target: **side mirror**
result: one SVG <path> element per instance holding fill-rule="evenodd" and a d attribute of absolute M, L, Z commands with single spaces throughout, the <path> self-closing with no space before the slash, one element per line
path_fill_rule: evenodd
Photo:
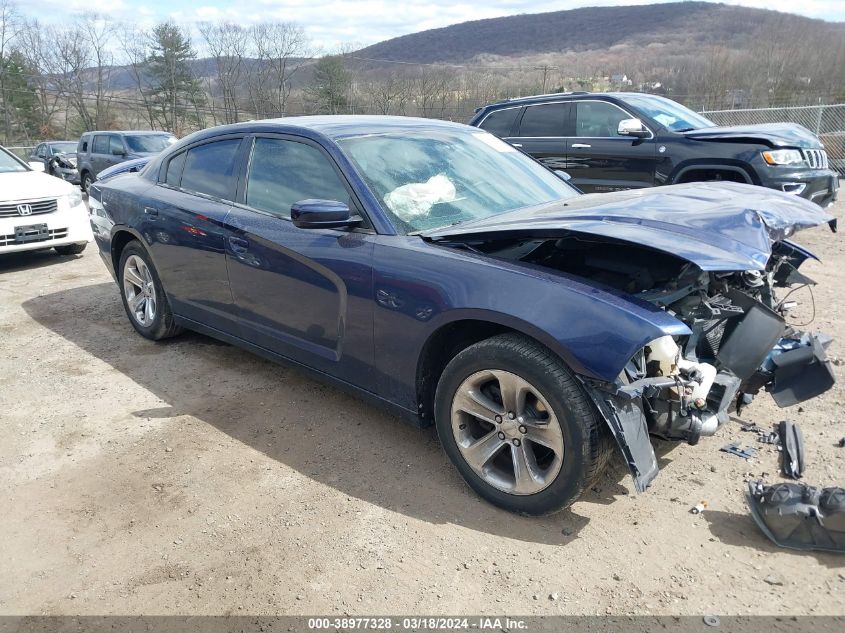
<path fill-rule="evenodd" d="M 362 219 L 357 216 L 353 216 L 347 204 L 337 201 L 313 199 L 307 199 L 294 203 L 291 207 L 291 218 L 294 226 L 301 229 L 328 228 L 338 228 L 355 226 L 361 223 Z"/>
<path fill-rule="evenodd" d="M 650 132 L 643 124 L 641 120 L 636 118 L 626 119 L 619 122 L 617 131 L 618 135 L 629 136 L 640 138 L 644 138 L 649 136 Z"/>
<path fill-rule="evenodd" d="M 28 163 L 29 167 L 33 169 L 34 171 L 43 172 L 45 171 L 45 167 L 42 161 L 29 161 Z"/>
<path fill-rule="evenodd" d="M 112 149 L 110 154 L 117 156 L 126 156 L 127 154 L 125 150 Z"/>

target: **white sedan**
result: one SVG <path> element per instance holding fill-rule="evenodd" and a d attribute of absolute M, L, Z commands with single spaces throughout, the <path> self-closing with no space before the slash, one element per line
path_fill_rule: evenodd
<path fill-rule="evenodd" d="M 0 254 L 41 249 L 54 248 L 59 254 L 68 255 L 81 253 L 93 237 L 86 207 L 79 188 L 61 180 L 42 173 L 43 165 L 26 163 L 0 146 Z"/>

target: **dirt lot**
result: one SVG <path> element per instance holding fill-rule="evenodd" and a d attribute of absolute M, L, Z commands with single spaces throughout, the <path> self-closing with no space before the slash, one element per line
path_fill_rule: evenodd
<path fill-rule="evenodd" d="M 338 391 L 229 346 L 195 334 L 157 345 L 136 335 L 126 319 L 115 286 L 91 245 L 82 257 L 61 258 L 49 253 L 0 257 L 0 410 L 0 536 L 0 614 L 436 614 L 440 613 L 551 614 L 845 614 L 845 557 L 779 550 L 759 533 L 746 511 L 742 490 L 748 474 L 777 479 L 776 453 L 766 446 L 751 463 L 717 450 L 732 439 L 756 446 L 756 439 L 735 423 L 696 447 L 679 445 L 661 454 L 662 471 L 648 492 L 637 496 L 621 464 L 569 511 L 540 520 L 513 516 L 483 503 L 464 485 L 439 448 L 433 429 L 417 430 Z M 845 451 L 834 444 L 845 432 L 842 414 L 845 367 L 837 366 L 840 383 L 821 398 L 789 411 L 778 411 L 768 397 L 760 397 L 742 417 L 765 425 L 788 417 L 801 423 L 808 447 L 807 482 L 845 485 Z M 832 356 L 845 358 L 845 321 L 841 291 L 845 284 L 845 253 L 840 236 L 818 228 L 799 237 L 825 260 L 804 269 L 818 280 L 814 328 L 835 335 Z M 708 511 L 696 516 L 687 510 L 701 499 L 709 503 Z"/>

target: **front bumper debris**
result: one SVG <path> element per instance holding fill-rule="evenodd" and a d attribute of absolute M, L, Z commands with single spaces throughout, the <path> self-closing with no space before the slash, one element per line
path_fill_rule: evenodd
<path fill-rule="evenodd" d="M 771 395 L 779 407 L 788 407 L 816 397 L 830 389 L 835 384 L 835 377 L 832 366 L 826 355 L 826 348 L 832 340 L 827 335 L 803 333 L 799 338 L 781 340 L 764 365 L 764 369 L 770 371 L 775 376 L 770 388 Z"/>
<path fill-rule="evenodd" d="M 845 489 L 836 487 L 822 489 L 802 484 L 784 483 L 768 486 L 760 482 L 749 482 L 746 496 L 753 518 L 765 535 L 777 545 L 795 550 L 816 550 L 845 553 Z"/>

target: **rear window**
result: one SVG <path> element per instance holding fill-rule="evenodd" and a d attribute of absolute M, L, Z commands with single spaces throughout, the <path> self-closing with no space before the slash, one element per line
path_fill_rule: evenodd
<path fill-rule="evenodd" d="M 235 159 L 241 139 L 230 139 L 217 141 L 196 147 L 187 151 L 181 182 L 182 189 L 223 199 L 231 199 L 234 194 L 234 179 Z"/>
<path fill-rule="evenodd" d="M 551 103 L 527 107 L 521 121 L 519 135 L 525 137 L 558 137 L 565 136 L 566 119 L 569 103 Z"/>
<path fill-rule="evenodd" d="M 510 136 L 512 127 L 521 108 L 516 107 L 493 111 L 484 118 L 479 127 L 497 136 L 502 137 Z"/>

